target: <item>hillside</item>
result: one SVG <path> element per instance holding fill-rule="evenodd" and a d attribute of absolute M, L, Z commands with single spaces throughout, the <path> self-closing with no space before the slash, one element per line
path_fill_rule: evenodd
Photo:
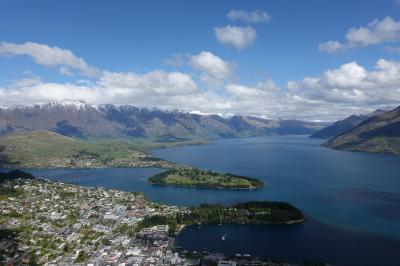
<path fill-rule="evenodd" d="M 145 167 L 149 166 L 168 167 L 170 163 L 150 157 L 140 146 L 132 143 L 111 140 L 107 141 L 88 142 L 75 139 L 52 132 L 46 131 L 32 131 L 30 132 L 20 133 L 9 135 L 0 139 L 0 166 L 17 167 L 32 167 L 55 168 L 73 167 L 82 168 L 122 166 L 127 167 Z"/>
<path fill-rule="evenodd" d="M 386 112 L 378 114 L 367 119 L 351 130 L 328 141 L 323 144 L 324 146 L 332 148 L 353 151 L 359 151 L 383 153 L 396 154 L 400 154 L 400 107 L 396 108 L 396 109 Z"/>
<path fill-rule="evenodd" d="M 17 106 L 5 108 L 0 108 L 0 134 L 4 135 L 14 133 L 41 130 L 51 131 L 65 136 L 83 138 L 146 138 L 161 141 L 175 141 L 199 139 L 214 139 L 218 138 L 275 135 L 311 134 L 326 124 L 293 120 L 277 120 L 265 119 L 247 116 L 235 116 L 227 118 L 216 115 L 202 115 L 172 111 L 152 110 L 130 106 L 104 105 L 91 105 L 81 102 L 72 102 L 64 101 L 51 103 L 26 106 Z"/>
<path fill-rule="evenodd" d="M 331 125 L 320 130 L 314 133 L 309 137 L 311 138 L 324 139 L 329 139 L 335 137 L 344 133 L 352 129 L 366 119 L 367 119 L 368 116 L 360 115 L 350 115 L 352 116 L 346 118 L 342 120 L 340 120 Z"/>

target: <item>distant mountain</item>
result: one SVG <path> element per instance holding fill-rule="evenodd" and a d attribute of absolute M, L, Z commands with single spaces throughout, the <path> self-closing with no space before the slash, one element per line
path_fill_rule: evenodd
<path fill-rule="evenodd" d="M 130 106 L 120 106 L 108 104 L 104 105 L 91 105 L 81 102 L 62 101 L 58 102 L 25 106 L 17 106 L 5 108 L 0 108 L 0 134 L 5 134 L 38 130 L 44 130 L 56 132 L 65 136 L 83 138 L 127 138 L 131 137 L 150 138 L 161 140 L 184 140 L 198 138 L 205 138 L 210 139 L 231 137 L 300 134 L 310 134 L 323 127 L 324 123 L 297 121 L 299 120 L 274 120 L 245 116 L 234 116 L 228 119 L 217 115 L 202 115 L 172 111 L 152 110 Z"/>
<path fill-rule="evenodd" d="M 314 132 L 319 128 L 321 128 L 324 124 L 322 123 L 308 122 L 296 120 L 271 120 L 248 116 L 234 116 L 227 120 L 230 128 L 235 132 L 237 136 L 252 136 L 275 135 L 306 135 L 310 134 Z"/>
<path fill-rule="evenodd" d="M 393 110 L 385 112 L 379 112 L 375 115 L 365 120 L 351 130 L 330 140 L 323 144 L 324 146 L 337 149 L 356 151 L 376 152 L 381 153 L 400 154 L 400 107 Z"/>
<path fill-rule="evenodd" d="M 333 124 L 321 129 L 310 135 L 310 138 L 325 139 L 330 139 L 345 133 L 349 131 L 358 125 L 362 122 L 369 117 L 371 117 L 386 112 L 386 111 L 379 109 L 375 111 L 374 112 L 367 115 L 352 115 L 342 120 L 337 121 Z"/>
<path fill-rule="evenodd" d="M 314 133 L 309 138 L 328 139 L 335 137 L 344 133 L 352 129 L 363 121 L 369 117 L 365 115 L 350 115 L 352 116 L 346 118 L 342 120 L 340 120 L 331 125 L 320 130 Z"/>

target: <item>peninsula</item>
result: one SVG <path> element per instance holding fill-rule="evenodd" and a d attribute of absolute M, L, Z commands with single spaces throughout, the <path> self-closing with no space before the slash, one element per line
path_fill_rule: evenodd
<path fill-rule="evenodd" d="M 211 204 L 202 204 L 196 207 L 189 207 L 186 211 L 177 213 L 173 216 L 148 216 L 139 224 L 140 228 L 154 226 L 161 224 L 168 224 L 171 235 L 175 235 L 184 226 L 199 224 L 292 224 L 304 222 L 305 218 L 301 211 L 291 204 L 283 202 L 255 201 L 250 202 L 245 202 L 227 206 Z"/>

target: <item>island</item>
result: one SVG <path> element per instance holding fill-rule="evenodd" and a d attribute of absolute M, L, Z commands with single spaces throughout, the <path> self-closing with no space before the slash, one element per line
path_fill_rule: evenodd
<path fill-rule="evenodd" d="M 99 265 L 123 263 L 128 264 L 141 264 L 151 260 L 156 265 L 166 264 L 185 265 L 187 261 L 187 254 L 178 252 L 173 245 L 175 237 L 185 225 L 234 223 L 239 224 L 286 224 L 302 222 L 304 217 L 300 210 L 290 204 L 281 202 L 251 202 L 241 203 L 230 206 L 204 204 L 196 207 L 175 206 L 157 203 L 148 200 L 143 193 L 121 191 L 113 189 L 83 187 L 34 177 L 21 171 L 0 174 L 0 203 L 2 207 L 0 211 L 0 237 L 3 249 L 0 258 L 0 264 L 29 265 L 51 264 L 55 265 L 90 264 Z"/>
<path fill-rule="evenodd" d="M 225 173 L 224 174 L 206 170 L 202 170 L 197 168 L 181 167 L 182 168 L 171 169 L 153 176 L 148 179 L 149 183 L 156 185 L 186 187 L 206 188 L 217 189 L 256 189 L 264 186 L 264 182 L 254 178 Z"/>

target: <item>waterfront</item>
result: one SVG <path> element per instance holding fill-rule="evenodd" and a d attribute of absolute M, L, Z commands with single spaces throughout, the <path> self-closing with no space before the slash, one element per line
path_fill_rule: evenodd
<path fill-rule="evenodd" d="M 163 170 L 156 169 L 105 169 L 83 170 L 29 170 L 33 173 L 53 179 L 81 185 L 105 187 L 144 192 L 151 200 L 178 205 L 195 205 L 206 202 L 227 204 L 251 200 L 278 200 L 290 202 L 301 208 L 311 218 L 303 225 L 284 230 L 274 227 L 232 226 L 210 226 L 198 228 L 187 228 L 179 237 L 177 243 L 185 248 L 203 249 L 205 243 L 209 243 L 209 248 L 225 252 L 254 254 L 293 260 L 322 256 L 325 261 L 343 265 L 368 265 L 376 265 L 376 261 L 385 261 L 384 265 L 400 265 L 400 256 L 393 251 L 400 250 L 400 218 L 398 214 L 400 209 L 400 180 L 398 176 L 400 169 L 400 157 L 376 154 L 354 153 L 331 150 L 319 146 L 320 141 L 301 137 L 267 137 L 263 138 L 233 139 L 223 140 L 207 145 L 189 146 L 156 150 L 153 155 L 175 162 L 188 164 L 205 169 L 234 173 L 258 178 L 266 182 L 267 187 L 252 191 L 211 190 L 152 186 L 147 183 L 147 177 Z M 225 228 L 239 233 L 235 237 L 230 233 L 223 244 L 212 239 L 221 239 L 221 231 Z M 331 251 L 336 249 L 340 254 Z"/>
<path fill-rule="evenodd" d="M 176 239 L 176 245 L 189 250 L 213 252 L 221 252 L 232 255 L 237 254 L 250 254 L 254 256 L 264 257 L 271 260 L 275 259 L 298 263 L 306 259 L 326 262 L 333 265 L 348 266 L 374 266 L 378 265 L 393 266 L 398 266 L 400 261 L 399 249 L 400 251 L 400 242 L 368 233 L 362 233 L 346 230 L 320 223 L 309 216 L 304 224 L 286 225 L 206 225 L 186 227 Z"/>

